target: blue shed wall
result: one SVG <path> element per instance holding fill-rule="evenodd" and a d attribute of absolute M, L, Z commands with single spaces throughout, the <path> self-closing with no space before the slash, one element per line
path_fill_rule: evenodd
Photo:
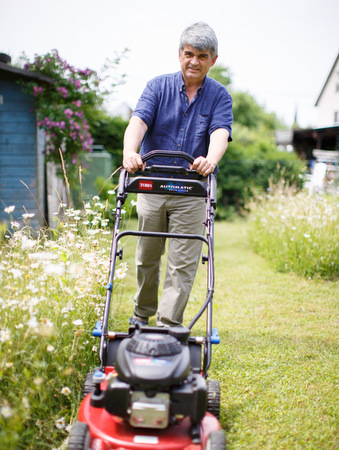
<path fill-rule="evenodd" d="M 34 98 L 22 92 L 21 88 L 15 80 L 7 79 L 0 75 L 0 95 L 4 98 L 0 108 L 0 221 L 9 221 L 9 216 L 4 211 L 5 206 L 15 205 L 14 219 L 20 219 L 25 210 L 30 213 L 35 213 L 35 217 L 32 221 L 33 225 L 42 224 L 42 216 L 34 198 L 35 196 L 43 211 L 44 207 L 43 159 L 38 152 L 38 142 L 35 115 L 31 112 L 34 102 Z M 41 152 L 41 139 L 39 139 L 39 151 Z M 30 189 L 28 190 L 21 181 L 25 183 Z"/>

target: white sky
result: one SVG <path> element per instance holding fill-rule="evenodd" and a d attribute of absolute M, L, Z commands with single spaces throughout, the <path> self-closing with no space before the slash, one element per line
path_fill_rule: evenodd
<path fill-rule="evenodd" d="M 74 0 L 0 0 L 0 51 L 11 55 L 14 63 L 23 51 L 31 58 L 36 54 L 43 54 L 55 48 L 71 64 L 82 69 L 87 67 L 99 71 L 106 59 L 127 47 L 131 51 L 121 65 L 121 71 L 127 75 L 126 84 L 118 89 L 109 106 L 110 110 L 123 101 L 133 108 L 147 81 L 160 74 L 179 70 L 178 53 L 178 42 L 183 29 L 196 21 L 203 20 L 213 27 L 219 39 L 219 63 L 229 67 L 232 74 L 233 88 L 249 92 L 267 111 L 274 112 L 289 125 L 293 123 L 295 111 L 298 110 L 298 121 L 301 126 L 315 125 L 316 117 L 314 105 L 339 50 L 339 0 L 181 0 Z"/>

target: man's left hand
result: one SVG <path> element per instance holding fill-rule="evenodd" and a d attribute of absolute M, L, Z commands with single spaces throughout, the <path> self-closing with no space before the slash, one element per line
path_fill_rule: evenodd
<path fill-rule="evenodd" d="M 201 156 L 197 158 L 196 158 L 193 163 L 189 166 L 191 170 L 195 170 L 200 174 L 204 176 L 206 176 L 215 171 L 216 164 Z"/>

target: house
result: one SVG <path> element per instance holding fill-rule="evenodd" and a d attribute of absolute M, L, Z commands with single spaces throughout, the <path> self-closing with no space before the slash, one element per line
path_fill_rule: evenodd
<path fill-rule="evenodd" d="M 17 68 L 11 65 L 11 59 L 8 55 L 0 53 L 0 222 L 9 220 L 9 215 L 3 211 L 5 207 L 14 205 L 15 209 L 12 215 L 13 219 L 20 220 L 25 213 L 34 214 L 31 223 L 34 227 L 47 224 L 51 219 L 51 212 L 47 209 L 52 209 L 54 205 L 47 206 L 54 199 L 47 194 L 58 189 L 55 185 L 58 181 L 55 176 L 46 177 L 46 170 L 44 154 L 44 146 L 45 142 L 43 130 L 37 128 L 35 115 L 32 111 L 34 106 L 34 97 L 24 92 L 19 84 L 20 80 L 37 80 L 41 83 L 55 83 L 52 79 L 41 74 L 31 72 Z"/>
<path fill-rule="evenodd" d="M 317 127 L 321 128 L 333 126 L 339 126 L 339 52 L 326 80 L 324 85 L 322 88 L 315 105 L 317 108 L 317 113 L 318 117 L 317 122 Z"/>
<path fill-rule="evenodd" d="M 291 147 L 303 159 L 308 161 L 310 170 L 309 179 L 310 183 L 316 181 L 315 185 L 320 190 L 319 186 L 322 185 L 322 189 L 332 193 L 339 193 L 339 52 L 316 101 L 315 105 L 318 113 L 317 126 L 313 128 L 303 129 L 279 130 L 276 133 L 276 145 L 283 150 L 287 150 Z"/>
<path fill-rule="evenodd" d="M 292 143 L 295 150 L 303 159 L 310 160 L 317 159 L 314 150 L 320 150 L 334 152 L 339 151 L 339 52 L 316 101 L 317 112 L 318 118 L 316 127 L 312 129 L 300 129 L 294 130 Z"/>

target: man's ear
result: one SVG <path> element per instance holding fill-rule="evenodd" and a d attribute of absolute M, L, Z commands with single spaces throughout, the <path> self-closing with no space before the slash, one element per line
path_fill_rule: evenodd
<path fill-rule="evenodd" d="M 210 67 L 213 67 L 215 64 L 217 60 L 218 56 L 217 54 L 212 60 Z"/>

